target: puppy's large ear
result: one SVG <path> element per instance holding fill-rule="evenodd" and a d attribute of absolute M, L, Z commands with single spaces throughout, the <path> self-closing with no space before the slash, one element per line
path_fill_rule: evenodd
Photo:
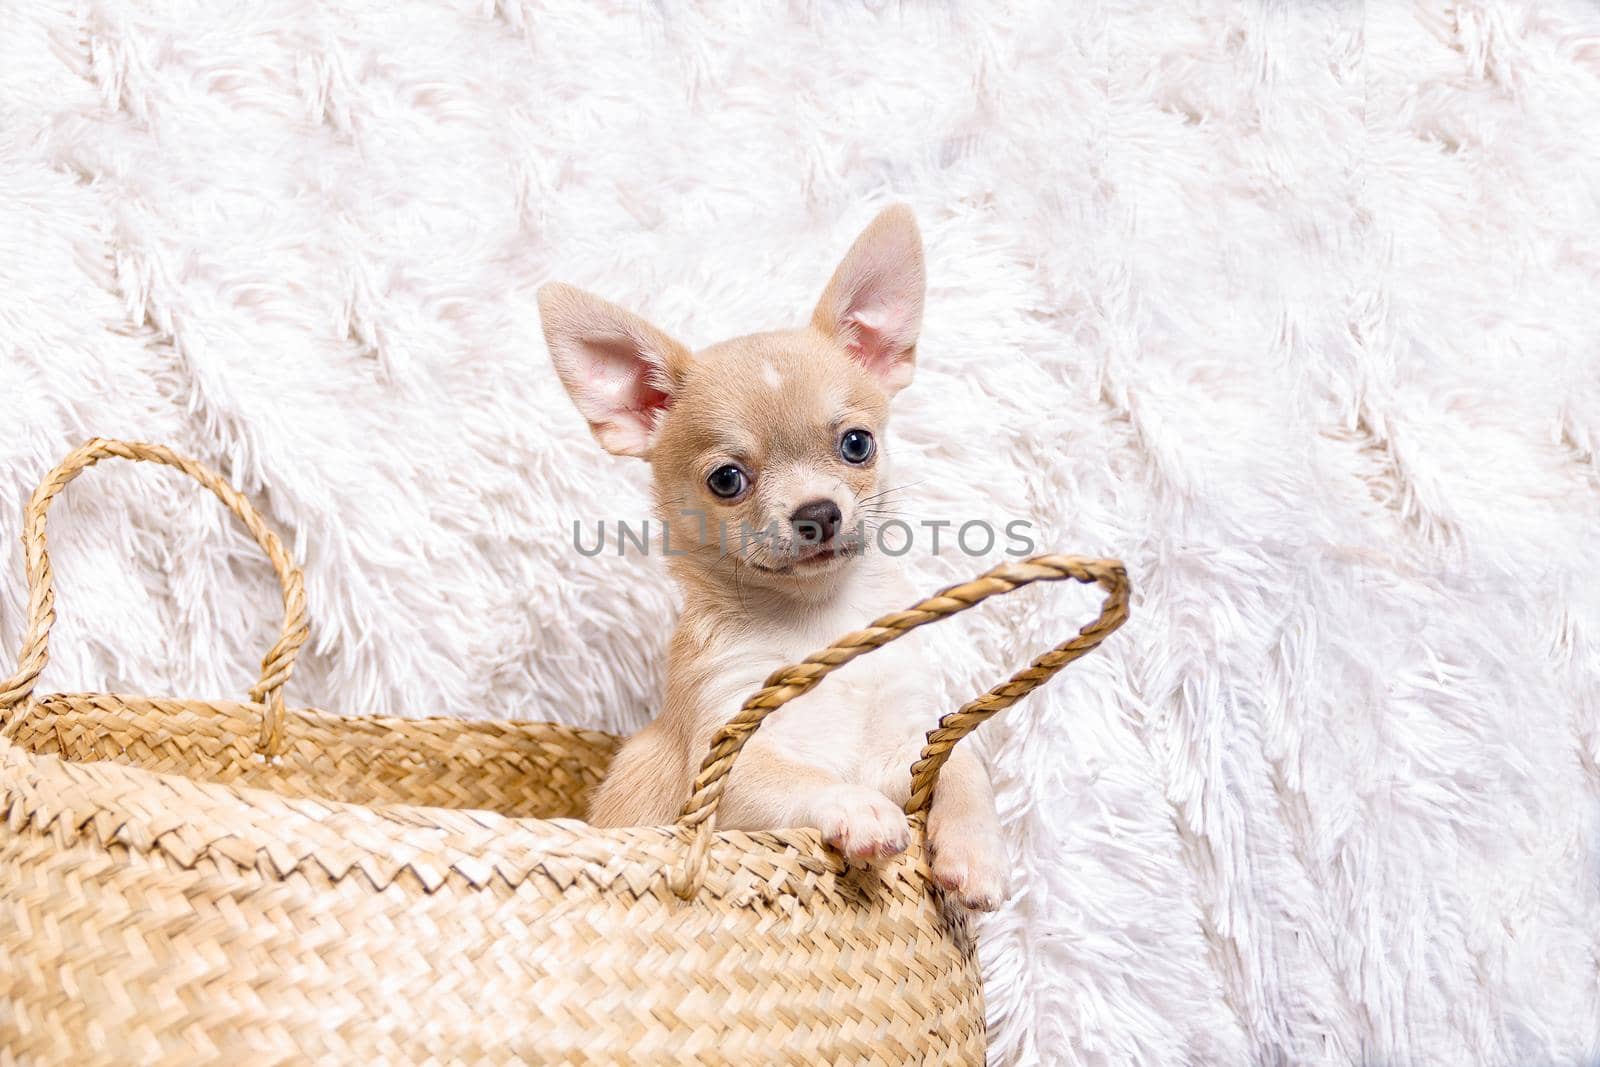
<path fill-rule="evenodd" d="M 654 432 L 671 403 L 691 356 L 686 348 L 644 320 L 589 293 L 564 284 L 552 283 L 539 288 L 538 298 L 544 334 L 557 374 L 599 443 L 612 454 L 645 457 L 651 449 Z"/>
<path fill-rule="evenodd" d="M 890 395 L 910 383 L 923 308 L 925 281 L 922 242 L 912 209 L 899 203 L 881 212 L 857 239 L 837 269 L 814 312 L 811 325 L 841 342 L 876 378 Z"/>

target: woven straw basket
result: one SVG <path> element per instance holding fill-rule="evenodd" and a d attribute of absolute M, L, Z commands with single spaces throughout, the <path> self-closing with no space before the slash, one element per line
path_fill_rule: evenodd
<path fill-rule="evenodd" d="M 548 723 L 346 717 L 285 707 L 283 689 L 307 633 L 302 577 L 254 508 L 210 469 L 157 446 L 94 439 L 49 475 L 27 504 L 24 538 L 30 614 L 17 673 L 0 688 L 0 1063 L 711 1063 L 981 1063 L 985 1052 L 981 990 L 966 918 L 931 887 L 919 846 L 874 869 L 847 868 L 810 828 L 745 834 L 716 830 L 716 809 L 729 768 L 762 718 L 845 663 L 911 630 L 1033 581 L 1071 579 L 1104 587 L 1106 604 L 1097 621 L 997 688 L 943 718 L 913 769 L 912 813 L 921 816 L 954 743 L 1097 644 L 1126 618 L 1127 581 L 1119 563 L 1055 555 L 1007 565 L 878 621 L 771 677 L 717 736 L 676 825 L 597 830 L 577 818 L 619 742 L 614 736 Z M 108 456 L 177 467 L 214 492 L 247 525 L 281 579 L 285 623 L 246 702 L 35 692 L 55 614 L 44 521 L 50 501 L 80 472 Z"/>

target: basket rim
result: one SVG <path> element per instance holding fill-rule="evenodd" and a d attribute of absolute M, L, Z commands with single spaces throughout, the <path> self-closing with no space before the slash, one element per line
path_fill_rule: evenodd
<path fill-rule="evenodd" d="M 37 833 L 111 852 L 124 849 L 192 870 L 206 863 L 280 882 L 303 872 L 336 883 L 352 881 L 376 893 L 408 880 L 427 893 L 544 886 L 569 894 L 574 883 L 585 882 L 597 893 L 675 899 L 666 886 L 672 870 L 683 858 L 696 831 L 677 824 L 599 829 L 578 819 L 519 817 L 489 811 L 402 804 L 363 804 L 326 798 L 290 797 L 259 786 L 207 781 L 106 760 L 85 762 L 34 752 L 0 734 L 0 812 L 11 834 Z M 831 897 L 861 898 L 860 874 L 823 846 L 819 831 L 804 827 L 761 831 L 715 831 L 706 879 L 696 899 L 747 901 L 809 898 L 820 890 Z M 344 716 L 302 707 L 288 714 L 340 728 L 389 723 L 484 731 L 537 725 L 603 741 L 615 735 L 541 720 L 467 720 L 444 717 Z M 63 697 L 89 697 L 109 712 L 127 701 L 179 706 L 201 715 L 266 713 L 266 704 L 102 693 L 33 696 L 18 714 Z M 920 895 L 931 887 L 917 847 L 877 869 L 874 881 Z M 254 751 L 247 735 L 239 744 Z"/>
<path fill-rule="evenodd" d="M 346 729 L 355 726 L 424 729 L 452 737 L 464 734 L 490 734 L 537 727 L 555 731 L 597 746 L 620 744 L 626 735 L 544 719 L 524 718 L 465 718 L 447 713 L 420 715 L 345 715 L 312 706 L 285 709 L 286 718 L 304 723 Z M 7 717 L 0 736 L 10 736 L 37 710 L 56 703 L 76 701 L 93 702 L 110 711 L 120 706 L 145 704 L 175 712 L 179 711 L 208 716 L 231 716 L 254 723 L 269 709 L 266 704 L 230 697 L 204 698 L 162 696 L 118 691 L 63 691 L 33 694 Z M 244 754 L 260 755 L 254 738 L 243 732 L 228 736 L 228 742 Z M 292 744 L 296 737 L 292 733 L 288 740 Z"/>

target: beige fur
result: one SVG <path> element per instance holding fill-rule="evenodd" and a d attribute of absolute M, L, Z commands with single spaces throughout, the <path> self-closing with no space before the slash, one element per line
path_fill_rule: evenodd
<path fill-rule="evenodd" d="M 794 662 L 879 615 L 913 602 L 893 559 L 851 541 L 859 522 L 874 523 L 891 492 L 883 440 L 890 398 L 912 380 L 924 287 L 921 240 L 910 210 L 897 205 L 881 214 L 855 242 L 831 280 L 805 328 L 740 337 L 693 353 L 652 325 L 598 298 L 561 284 L 540 290 L 543 325 L 555 368 L 600 443 L 613 453 L 647 458 L 652 468 L 656 514 L 683 555 L 667 557 L 685 601 L 669 653 L 665 699 L 659 717 L 625 744 L 592 801 L 591 820 L 598 825 L 661 824 L 675 818 L 714 733 L 774 668 Z M 918 683 L 924 674 L 901 646 L 889 646 L 840 670 L 825 685 L 776 711 L 746 745 L 731 774 L 718 816 L 721 827 L 748 829 L 811 825 L 851 861 L 865 862 L 899 853 L 910 841 L 902 806 L 909 795 L 909 770 L 936 710 Z M 1008 870 L 987 773 L 966 750 L 958 749 L 942 775 L 928 820 L 935 878 L 969 907 L 994 908 L 1005 896 Z M 842 517 L 829 557 L 795 535 L 790 519 L 809 501 L 833 501 Z M 718 498 L 707 485 L 711 473 L 733 462 L 745 472 L 747 489 L 736 499 Z M 849 463 L 841 453 L 841 434 L 865 429 L 877 444 L 871 462 Z M 736 535 L 741 528 L 778 530 L 773 540 L 746 543 Z"/>

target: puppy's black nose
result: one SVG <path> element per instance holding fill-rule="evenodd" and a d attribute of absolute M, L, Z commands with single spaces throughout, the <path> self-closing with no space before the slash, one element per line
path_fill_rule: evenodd
<path fill-rule="evenodd" d="M 842 518 L 841 510 L 833 500 L 819 499 L 800 506 L 791 514 L 791 524 L 798 538 L 808 544 L 824 544 L 833 539 L 837 532 Z"/>

